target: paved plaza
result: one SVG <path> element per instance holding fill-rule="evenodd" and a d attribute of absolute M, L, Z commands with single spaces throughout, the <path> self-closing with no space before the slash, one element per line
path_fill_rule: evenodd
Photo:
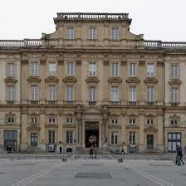
<path fill-rule="evenodd" d="M 139 186 L 154 186 L 158 185 L 165 186 L 184 186 L 186 182 L 186 166 L 176 166 L 174 162 L 170 160 L 146 160 L 138 159 L 134 160 L 126 159 L 122 162 L 118 162 L 117 159 L 100 158 L 96 160 L 90 159 L 87 157 L 71 158 L 67 158 L 67 162 L 63 162 L 63 159 L 42 158 L 38 158 L 22 159 L 11 156 L 9 156 L 13 158 L 0 159 L 0 185 L 3 186 L 72 186 Z"/>

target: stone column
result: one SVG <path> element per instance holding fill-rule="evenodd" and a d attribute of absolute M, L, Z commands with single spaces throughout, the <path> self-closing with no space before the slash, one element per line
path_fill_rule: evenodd
<path fill-rule="evenodd" d="M 144 118 L 144 112 L 140 112 L 139 119 L 139 132 L 138 136 L 139 142 L 139 150 L 140 152 L 145 150 L 145 137 L 144 126 L 145 128 L 144 123 L 145 123 Z"/>
<path fill-rule="evenodd" d="M 161 152 L 164 152 L 164 144 L 165 146 L 164 142 L 165 144 L 164 135 L 165 135 L 164 132 L 163 118 L 163 114 L 162 112 L 158 112 L 157 115 L 157 123 L 158 127 L 157 140 L 157 150 Z"/>

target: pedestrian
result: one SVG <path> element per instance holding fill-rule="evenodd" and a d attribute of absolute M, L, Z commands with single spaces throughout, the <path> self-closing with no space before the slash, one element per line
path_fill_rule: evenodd
<path fill-rule="evenodd" d="M 176 165 L 177 165 L 181 166 L 181 162 L 180 161 L 181 157 L 180 146 L 178 145 L 176 145 L 176 154 L 177 152 L 176 157 Z"/>
<path fill-rule="evenodd" d="M 91 159 L 93 159 L 93 146 L 90 146 L 89 152 L 90 158 Z"/>
<path fill-rule="evenodd" d="M 62 152 L 62 147 L 60 146 L 59 150 L 60 148 L 60 155 Z"/>
<path fill-rule="evenodd" d="M 97 159 L 97 155 L 98 149 L 97 145 L 95 143 L 93 150 L 94 158 Z"/>
<path fill-rule="evenodd" d="M 179 150 L 180 161 L 180 165 L 182 163 L 183 166 L 185 164 L 183 160 L 182 161 L 183 156 L 182 149 L 180 145 Z"/>

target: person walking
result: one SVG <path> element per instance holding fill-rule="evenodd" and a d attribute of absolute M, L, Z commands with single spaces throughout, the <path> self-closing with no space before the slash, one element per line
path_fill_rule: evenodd
<path fill-rule="evenodd" d="M 180 165 L 182 163 L 183 166 L 185 164 L 183 160 L 182 161 L 183 156 L 182 149 L 180 145 L 179 150 L 180 161 Z"/>
<path fill-rule="evenodd" d="M 181 157 L 181 150 L 180 152 L 181 149 L 179 145 L 176 145 L 176 154 L 177 152 L 176 157 L 176 165 L 182 166 L 181 165 L 181 161 L 180 163 Z"/>
<path fill-rule="evenodd" d="M 89 151 L 90 159 L 93 159 L 93 146 L 91 144 Z"/>

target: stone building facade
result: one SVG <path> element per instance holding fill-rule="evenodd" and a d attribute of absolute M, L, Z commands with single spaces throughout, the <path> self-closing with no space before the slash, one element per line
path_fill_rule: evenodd
<path fill-rule="evenodd" d="M 168 42 L 144 40 L 143 35 L 136 35 L 130 32 L 131 19 L 124 13 L 58 13 L 54 21 L 56 28 L 55 32 L 50 34 L 43 33 L 41 39 L 9 40 L 0 40 L 0 82 L 2 89 L 0 93 L 0 147 L 2 151 L 6 146 L 11 145 L 13 149 L 22 151 L 39 149 L 45 151 L 59 150 L 60 146 L 65 151 L 82 151 L 90 146 L 93 141 L 99 147 L 100 151 L 118 151 L 124 146 L 128 152 L 146 152 L 150 151 L 161 152 L 174 152 L 176 144 L 180 144 L 182 148 L 186 146 L 186 99 L 184 95 L 186 91 L 185 71 L 186 67 L 186 42 Z"/>

